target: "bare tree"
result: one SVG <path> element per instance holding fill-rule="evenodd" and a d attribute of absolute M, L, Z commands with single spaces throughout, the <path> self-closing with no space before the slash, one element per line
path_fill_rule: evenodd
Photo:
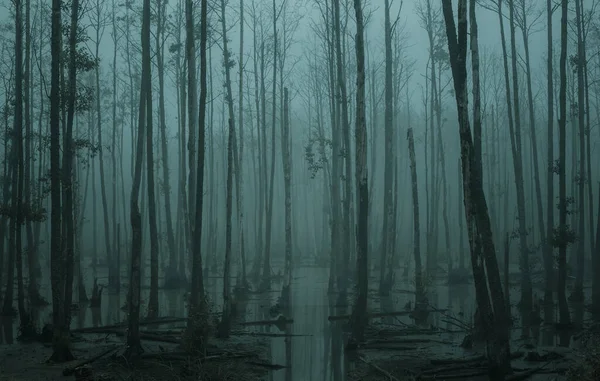
<path fill-rule="evenodd" d="M 510 351 L 506 307 L 500 279 L 487 204 L 483 190 L 481 167 L 474 152 L 468 112 L 466 56 L 467 52 L 467 0 L 458 0 L 458 29 L 455 24 L 451 0 L 443 0 L 443 8 L 457 109 L 458 114 L 465 211 L 471 250 L 471 260 L 475 281 L 477 304 L 480 313 L 486 321 L 486 338 L 490 368 L 490 379 L 495 380 L 503 380 L 506 373 L 510 372 Z M 471 48 L 472 54 L 478 54 L 477 40 L 472 33 Z M 479 89 L 474 87 L 474 96 L 479 98 Z M 470 19 L 472 23 L 477 21 L 473 13 Z M 474 0 L 471 0 L 471 11 L 474 11 Z M 487 275 L 487 280 L 483 269 L 484 264 Z"/>
<path fill-rule="evenodd" d="M 128 322 L 126 357 L 137 358 L 143 351 L 140 341 L 140 332 L 139 328 L 140 310 L 141 274 L 142 218 L 139 204 L 143 159 L 144 137 L 145 137 L 147 120 L 152 118 L 152 114 L 147 111 L 150 101 L 151 73 L 150 50 L 150 0 L 144 0 L 143 5 L 141 38 L 142 50 L 142 75 L 140 88 L 138 126 L 135 156 L 135 164 L 130 203 L 131 212 L 132 242 L 131 256 L 130 283 L 128 297 L 128 307 L 129 311 Z"/>
<path fill-rule="evenodd" d="M 568 12 L 568 0 L 561 0 L 561 42 L 559 67 L 560 73 L 559 108 L 560 108 L 559 125 L 559 160 L 558 164 L 559 180 L 559 221 L 558 234 L 554 233 L 553 236 L 559 238 L 555 244 L 559 248 L 558 263 L 558 275 L 557 292 L 559 311 L 560 324 L 570 324 L 570 314 L 566 296 L 566 255 L 567 247 L 572 239 L 569 226 L 567 224 L 568 201 L 566 194 L 566 126 L 567 110 L 566 97 L 567 75 L 566 67 L 567 53 L 567 34 Z"/>
<path fill-rule="evenodd" d="M 62 249 L 61 194 L 60 141 L 60 78 L 62 34 L 61 12 L 62 4 L 61 0 L 52 0 L 52 17 L 51 50 L 52 54 L 51 69 L 50 128 L 51 137 L 50 142 L 51 210 L 51 276 L 53 329 L 53 353 L 50 360 L 57 362 L 63 362 L 70 361 L 74 358 L 70 350 L 69 339 L 69 331 L 65 314 L 65 297 L 64 293 L 66 280 L 65 266 L 66 262 L 66 256 Z"/>
<path fill-rule="evenodd" d="M 365 102 L 365 88 L 364 27 L 363 12 L 361 0 L 354 0 L 355 17 L 357 30 L 355 40 L 357 71 L 356 86 L 357 90 L 356 103 L 355 152 L 356 157 L 355 164 L 355 172 L 358 201 L 358 215 L 356 235 L 357 254 L 356 258 L 357 278 L 357 288 L 356 299 L 353 309 L 352 318 L 353 336 L 355 340 L 360 341 L 364 340 L 364 332 L 367 325 L 368 270 L 368 204 L 369 200 L 368 193 L 367 144 L 366 109 Z"/>

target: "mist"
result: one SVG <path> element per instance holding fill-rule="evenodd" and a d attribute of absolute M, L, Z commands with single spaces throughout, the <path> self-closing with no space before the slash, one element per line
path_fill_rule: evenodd
<path fill-rule="evenodd" d="M 16 358 L 36 349 L 34 357 L 17 361 L 0 360 L 0 374 L 24 379 L 80 377 L 155 377 L 166 379 L 270 380 L 535 379 L 593 380 L 598 371 L 600 283 L 600 175 L 597 171 L 600 115 L 600 2 L 593 0 L 144 0 L 136 1 L 64 0 L 0 0 L 0 123 L 1 127 L 0 256 L 0 349 Z"/>

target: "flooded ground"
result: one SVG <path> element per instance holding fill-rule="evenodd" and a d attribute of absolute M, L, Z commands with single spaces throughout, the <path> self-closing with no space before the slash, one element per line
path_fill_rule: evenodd
<path fill-rule="evenodd" d="M 367 379 L 377 380 L 378 374 L 370 364 L 379 364 L 388 369 L 392 366 L 394 374 L 419 372 L 426 377 L 419 365 L 431 367 L 430 359 L 470 359 L 482 354 L 483 348 L 476 344 L 467 350 L 460 346 L 472 324 L 474 309 L 474 290 L 472 285 L 449 286 L 440 281 L 428 285 L 428 297 L 431 308 L 444 311 L 429 313 L 425 322 L 415 326 L 415 322 L 408 314 L 371 319 L 369 331 L 369 344 L 353 353 L 344 350 L 346 338 L 345 320 L 330 321 L 328 317 L 349 314 L 351 307 L 336 305 L 336 298 L 327 294 L 328 269 L 300 268 L 294 270 L 294 278 L 291 289 L 292 308 L 286 317 L 293 319 L 293 323 L 280 328 L 273 326 L 234 327 L 233 341 L 243 336 L 247 340 L 254 340 L 252 333 L 264 333 L 280 334 L 275 337 L 260 335 L 265 344 L 261 358 L 270 365 L 268 374 L 264 379 L 271 381 L 339 381 Z M 562 343 L 577 347 L 577 339 L 573 339 L 570 334 L 557 335 L 551 324 L 524 331 L 516 311 L 513 307 L 512 352 L 555 350 L 552 346 Z M 121 294 L 104 293 L 101 309 L 82 308 L 73 315 L 72 328 L 97 327 L 125 322 L 126 314 L 122 307 L 125 302 L 127 285 L 123 285 Z M 281 284 L 274 281 L 271 292 L 250 295 L 248 302 L 238 303 L 239 321 L 274 320 L 281 312 L 277 305 Z M 414 293 L 410 282 L 398 282 L 390 297 L 380 298 L 375 290 L 377 283 L 373 276 L 369 294 L 370 312 L 399 312 L 409 310 L 414 302 Z M 186 312 L 185 290 L 161 290 L 159 291 L 160 317 L 184 317 Z M 221 311 L 222 278 L 210 277 L 204 281 L 214 311 Z M 2 320 L 0 345 L 15 345 L 18 334 L 18 318 Z M 37 311 L 36 317 L 39 328 L 51 320 L 51 307 Z M 587 323 L 589 318 L 581 307 L 572 312 L 576 322 Z M 161 324 L 160 330 L 177 330 L 186 323 Z M 145 286 L 142 296 L 144 314 L 149 291 Z M 519 359 L 515 366 L 521 370 L 532 367 Z M 516 306 L 518 294 L 516 287 L 511 293 L 511 303 Z M 545 321 L 552 321 L 556 311 L 546 311 Z M 42 295 L 50 300 L 49 286 L 44 286 Z M 488 379 L 476 375 L 459 379 L 471 380 Z M 99 269 L 99 283 L 103 283 L 104 272 Z M 538 380 L 546 380 L 543 375 L 538 375 Z M 115 343 L 122 342 L 123 338 L 116 338 Z M 93 283 L 87 280 L 88 287 Z"/>

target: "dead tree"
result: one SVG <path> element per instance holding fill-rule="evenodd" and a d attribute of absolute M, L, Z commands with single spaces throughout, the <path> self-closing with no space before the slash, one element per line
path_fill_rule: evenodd
<path fill-rule="evenodd" d="M 142 172 L 144 139 L 146 131 L 146 119 L 152 119 L 152 114 L 147 111 L 149 100 L 151 81 L 150 40 L 150 0 L 144 0 L 143 7 L 141 36 L 142 52 L 142 75 L 140 88 L 138 126 L 136 147 L 134 175 L 130 202 L 131 214 L 132 239 L 130 281 L 130 288 L 128 294 L 128 307 L 129 311 L 128 318 L 127 344 L 126 357 L 137 358 L 143 351 L 140 340 L 140 332 L 139 328 L 140 314 L 141 268 L 142 224 L 139 202 Z"/>
<path fill-rule="evenodd" d="M 197 350 L 201 349 L 202 341 L 201 333 L 205 328 L 202 321 L 197 319 L 206 310 L 202 266 L 202 230 L 204 179 L 205 149 L 205 126 L 207 91 L 207 26 L 208 22 L 207 11 L 207 0 L 201 0 L 200 39 L 200 87 L 198 129 L 198 155 L 195 167 L 197 171 L 196 177 L 198 182 L 195 197 L 195 210 L 194 231 L 191 248 L 192 263 L 190 309 L 187 327 L 187 334 L 194 339 L 193 343 Z M 188 14 L 189 29 L 193 30 L 194 24 L 192 15 Z"/>
<path fill-rule="evenodd" d="M 221 8 L 221 18 L 223 46 L 223 60 L 225 68 L 225 75 L 226 101 L 228 109 L 228 127 L 227 162 L 226 189 L 226 234 L 223 291 L 223 306 L 222 319 L 220 323 L 219 334 L 220 337 L 229 337 L 231 313 L 230 284 L 232 232 L 232 222 L 233 170 L 236 161 L 234 157 L 235 134 L 234 111 L 230 69 L 232 64 L 228 47 L 228 43 L 225 8 L 225 0 L 221 0 L 220 4 Z"/>
<path fill-rule="evenodd" d="M 357 64 L 356 95 L 355 158 L 355 171 L 358 205 L 358 215 L 356 235 L 357 257 L 356 255 L 357 284 L 356 300 L 353 307 L 352 320 L 353 336 L 356 341 L 362 341 L 364 337 L 364 332 L 367 325 L 368 270 L 368 205 L 369 199 L 368 195 L 367 138 L 365 91 L 364 24 L 361 0 L 354 0 L 355 17 L 357 30 L 355 40 L 356 60 Z"/>
<path fill-rule="evenodd" d="M 571 231 L 567 224 L 568 204 L 566 192 L 566 129 L 567 107 L 566 97 L 567 75 L 566 60 L 567 62 L 567 34 L 568 12 L 568 0 L 561 0 L 561 22 L 560 55 L 559 68 L 560 74 L 559 107 L 560 111 L 559 122 L 559 158 L 558 162 L 559 186 L 559 228 L 553 232 L 553 237 L 557 237 L 554 243 L 559 248 L 558 263 L 558 269 L 557 292 L 560 324 L 570 324 L 570 314 L 566 296 L 566 262 L 567 246 L 573 239 Z"/>
<path fill-rule="evenodd" d="M 420 250 L 420 234 L 419 211 L 418 183 L 417 176 L 414 143 L 413 130 L 409 127 L 407 134 L 408 146 L 410 161 L 411 183 L 413 202 L 413 252 L 415 264 L 415 269 L 416 305 L 422 301 L 425 296 L 423 286 L 423 274 Z"/>
<path fill-rule="evenodd" d="M 70 350 L 69 339 L 69 333 L 65 313 L 64 289 L 66 280 L 65 264 L 66 260 L 62 245 L 61 196 L 60 135 L 60 81 L 62 34 L 61 12 L 62 4 L 61 0 L 53 0 L 52 5 L 51 57 L 51 86 L 50 109 L 50 172 L 51 194 L 51 278 L 53 315 L 53 353 L 50 359 L 55 362 L 63 362 L 70 361 L 74 358 Z"/>
<path fill-rule="evenodd" d="M 490 368 L 490 376 L 492 380 L 504 380 L 504 375 L 510 372 L 510 353 L 508 319 L 496 256 L 487 204 L 483 189 L 481 167 L 474 152 L 468 112 L 466 56 L 467 52 L 467 0 L 458 0 L 458 29 L 455 24 L 451 0 L 443 0 L 443 8 L 451 67 L 458 115 L 465 211 L 471 249 L 471 260 L 473 268 L 479 313 L 488 321 L 486 338 Z M 471 39 L 471 51 L 478 55 L 477 39 Z M 479 89 L 474 87 L 474 96 L 479 98 Z M 476 21 L 474 13 L 471 17 L 471 22 Z M 475 8 L 472 0 L 471 11 Z M 476 247 L 481 242 L 481 249 Z M 483 270 L 484 264 L 487 280 Z"/>

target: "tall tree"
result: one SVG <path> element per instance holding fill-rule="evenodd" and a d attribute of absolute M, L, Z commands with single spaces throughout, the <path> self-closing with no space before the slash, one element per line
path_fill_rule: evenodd
<path fill-rule="evenodd" d="M 65 268 L 66 260 L 62 245 L 61 208 L 61 176 L 60 153 L 60 112 L 61 108 L 60 101 L 60 75 L 62 43 L 62 29 L 61 16 L 62 2 L 58 0 L 52 0 L 51 62 L 51 86 L 50 109 L 50 174 L 51 196 L 51 274 L 53 331 L 53 353 L 50 359 L 55 362 L 65 362 L 74 359 L 70 349 L 68 328 L 65 313 L 65 306 L 64 293 L 66 277 Z"/>
<path fill-rule="evenodd" d="M 553 236 L 558 238 L 556 244 L 559 250 L 558 261 L 558 275 L 557 292 L 560 323 L 565 324 L 570 323 L 570 314 L 566 296 L 566 257 L 567 247 L 571 239 L 570 229 L 567 224 L 568 204 L 566 192 L 566 126 L 567 110 L 566 97 L 567 75 L 566 67 L 567 51 L 568 0 L 561 0 L 561 22 L 560 55 L 559 67 L 560 75 L 559 104 L 560 115 L 559 118 L 559 158 L 558 162 L 559 186 L 559 221 L 558 234 L 554 233 Z"/>
<path fill-rule="evenodd" d="M 139 327 L 140 313 L 142 234 L 142 219 L 139 202 L 141 183 L 144 146 L 144 139 L 146 131 L 146 119 L 151 119 L 152 115 L 147 112 L 149 93 L 151 85 L 150 39 L 150 0 L 144 0 L 143 4 L 141 37 L 142 53 L 142 68 L 140 88 L 138 126 L 135 154 L 135 164 L 130 203 L 131 212 L 130 221 L 132 229 L 130 280 L 130 288 L 128 294 L 128 306 L 129 310 L 128 319 L 127 344 L 126 357 L 137 358 L 143 351 L 140 340 L 140 332 Z"/>
<path fill-rule="evenodd" d="M 284 87 L 284 119 L 282 122 L 281 142 L 282 146 L 282 164 L 284 179 L 284 192 L 285 246 L 285 256 L 284 279 L 282 294 L 289 298 L 289 289 L 292 278 L 292 215 L 291 184 L 291 173 L 292 169 L 291 160 L 291 149 L 290 132 L 288 88 Z M 292 307 L 288 305 L 287 307 Z"/>
<path fill-rule="evenodd" d="M 177 259 L 178 259 L 173 226 L 171 207 L 171 190 L 169 164 L 169 150 L 167 142 L 166 112 L 165 105 L 165 89 L 164 72 L 165 68 L 164 57 L 165 35 L 165 25 L 167 17 L 165 13 L 167 0 L 158 0 L 158 15 L 157 25 L 156 48 L 157 66 L 159 85 L 159 124 L 161 144 L 161 153 L 163 174 L 162 189 L 164 193 L 164 201 L 167 237 L 169 265 L 167 273 L 171 283 L 176 280 L 175 284 L 180 284 L 181 280 L 177 268 Z M 179 49 L 177 55 L 177 60 L 179 60 Z M 164 283 L 168 283 L 166 278 Z M 177 32 L 180 33 L 180 27 Z M 179 70 L 179 61 L 177 67 Z M 179 97 L 179 90 L 177 94 Z M 185 99 L 180 100 L 185 101 Z"/>
<path fill-rule="evenodd" d="M 390 278 L 386 283 L 385 273 L 387 258 L 391 255 L 393 248 L 391 240 L 393 232 L 391 231 L 392 221 L 395 217 L 393 213 L 393 189 L 395 157 L 393 150 L 394 136 L 393 116 L 394 112 L 393 105 L 393 76 L 392 29 L 390 17 L 390 0 L 385 0 L 384 6 L 385 10 L 384 35 L 385 33 L 385 121 L 384 134 L 385 138 L 384 159 L 384 188 L 383 207 L 384 213 L 383 217 L 382 242 L 382 247 L 380 267 L 380 278 L 379 293 L 382 295 L 388 295 L 392 286 Z"/>
<path fill-rule="evenodd" d="M 64 200 L 63 211 L 63 248 L 65 255 L 65 304 L 65 315 L 67 328 L 69 327 L 71 319 L 71 311 L 74 271 L 74 240 L 75 236 L 74 215 L 74 156 L 73 131 L 74 123 L 75 105 L 77 93 L 76 77 L 77 71 L 77 53 L 76 49 L 78 28 L 79 8 L 79 0 L 72 1 L 71 18 L 71 22 L 69 36 L 69 63 L 68 67 L 67 120 L 66 130 L 64 135 L 63 164 L 63 168 L 62 172 Z"/>
<path fill-rule="evenodd" d="M 277 116 L 276 108 L 277 92 L 277 76 L 278 46 L 278 39 L 277 22 L 280 14 L 277 10 L 276 1 L 273 0 L 272 4 L 273 20 L 273 77 L 272 116 L 271 145 L 271 162 L 267 210 L 266 223 L 266 237 L 265 254 L 263 263 L 261 289 L 266 290 L 270 289 L 271 271 L 271 257 L 273 206 L 275 163 L 275 132 Z"/>
<path fill-rule="evenodd" d="M 205 146 L 205 137 L 207 89 L 207 55 L 208 21 L 207 0 L 201 0 L 200 39 L 200 88 L 198 129 L 198 147 L 199 151 L 195 167 L 197 171 L 197 186 L 196 190 L 194 231 L 191 249 L 192 263 L 190 309 L 190 316 L 195 317 L 199 316 L 205 309 L 205 300 L 202 267 L 202 254 L 201 256 L 202 242 L 201 238 L 202 229 L 204 178 Z M 202 345 L 201 338 L 198 333 L 204 329 L 201 322 L 196 319 L 188 319 L 187 331 L 190 335 L 197 340 L 194 345 Z M 189 15 L 188 21 L 192 26 L 188 26 L 193 30 L 193 17 Z"/>
<path fill-rule="evenodd" d="M 467 0 L 458 0 L 458 29 L 455 24 L 451 0 L 443 0 L 443 10 L 458 115 L 465 211 L 471 249 L 471 260 L 473 269 L 479 313 L 487 319 L 486 339 L 490 366 L 489 372 L 491 380 L 503 380 L 506 373 L 510 372 L 510 352 L 508 319 L 492 235 L 486 199 L 483 191 L 481 167 L 474 152 L 468 112 L 466 56 L 467 52 Z M 478 41 L 471 39 L 471 54 L 478 54 Z M 474 87 L 474 96 L 479 98 L 479 89 Z M 472 22 L 476 20 L 474 13 L 471 17 Z M 484 282 L 477 281 L 482 275 Z M 483 274 L 483 265 L 487 276 Z M 481 242 L 481 249 L 477 247 Z M 474 10 L 473 4 L 470 10 Z"/>
<path fill-rule="evenodd" d="M 153 124 L 152 101 L 152 86 L 150 86 L 146 95 L 147 99 L 147 107 L 146 142 L 147 158 L 146 162 L 147 166 L 148 218 L 149 216 L 150 239 L 150 293 L 148 303 L 148 318 L 151 319 L 158 317 L 158 271 L 159 251 L 157 217 L 156 199 L 155 190 L 154 151 L 153 142 Z M 163 9 L 159 1 L 158 8 L 157 25 L 157 38 L 160 38 L 161 19 L 162 19 L 161 13 Z M 159 51 L 161 47 L 157 47 Z"/>
<path fill-rule="evenodd" d="M 230 311 L 231 307 L 230 292 L 230 279 L 232 220 L 232 199 L 233 185 L 232 181 L 234 162 L 238 161 L 234 160 L 235 142 L 235 132 L 234 111 L 230 69 L 233 63 L 231 62 L 228 47 L 227 28 L 226 23 L 225 0 L 221 0 L 221 20 L 223 43 L 223 60 L 225 67 L 225 74 L 226 100 L 228 108 L 228 123 L 229 127 L 228 132 L 227 157 L 226 194 L 226 224 L 224 278 L 223 283 L 223 310 L 221 324 L 219 333 L 221 337 L 228 337 L 230 329 Z"/>
<path fill-rule="evenodd" d="M 365 96 L 365 53 L 363 8 L 360 0 L 354 0 L 354 6 L 357 32 L 355 38 L 356 62 L 357 66 L 356 97 L 355 154 L 355 171 L 358 205 L 358 215 L 356 237 L 357 254 L 356 258 L 357 280 L 357 293 L 352 315 L 353 338 L 361 342 L 364 338 L 364 333 L 367 323 L 368 272 L 368 200 L 367 137 Z"/>
<path fill-rule="evenodd" d="M 585 169 L 586 150 L 585 139 L 586 135 L 585 116 L 585 86 L 584 77 L 585 63 L 583 35 L 583 14 L 582 5 L 579 0 L 575 0 L 576 19 L 577 47 L 576 71 L 577 75 L 577 109 L 578 123 L 579 145 L 579 165 L 577 178 L 578 186 L 578 223 L 577 227 L 578 231 L 577 236 L 578 243 L 577 252 L 577 260 L 575 286 L 569 300 L 581 302 L 584 300 L 583 285 L 585 265 L 585 215 L 584 211 L 585 203 L 585 188 L 587 179 Z"/>

